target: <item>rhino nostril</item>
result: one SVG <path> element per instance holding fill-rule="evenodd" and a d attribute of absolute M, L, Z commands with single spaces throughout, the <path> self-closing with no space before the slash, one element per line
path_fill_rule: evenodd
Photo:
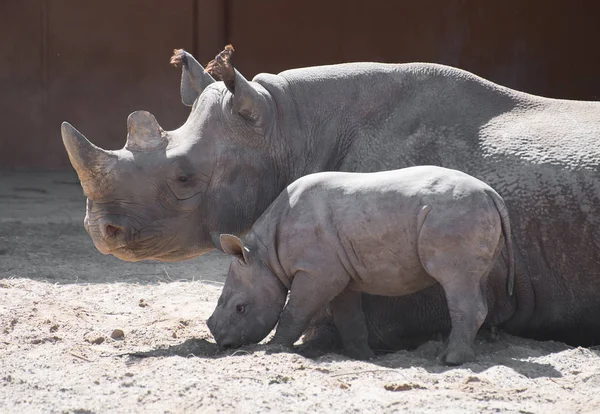
<path fill-rule="evenodd" d="M 118 233 L 122 231 L 122 229 L 116 226 L 112 225 L 107 225 L 106 228 L 106 233 L 107 233 L 109 237 L 113 237 L 117 235 Z"/>
<path fill-rule="evenodd" d="M 123 228 L 117 225 L 113 224 L 109 222 L 106 222 L 102 223 L 98 223 L 100 224 L 100 228 L 102 235 L 105 239 L 109 239 L 117 237 L 119 234 L 123 232 Z"/>

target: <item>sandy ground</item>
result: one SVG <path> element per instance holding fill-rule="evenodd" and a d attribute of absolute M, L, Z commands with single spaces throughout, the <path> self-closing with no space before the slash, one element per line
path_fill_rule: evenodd
<path fill-rule="evenodd" d="M 477 338 L 478 362 L 454 369 L 437 364 L 434 356 L 441 343 L 430 342 L 411 352 L 403 351 L 383 356 L 369 362 L 357 362 L 332 353 L 313 360 L 294 354 L 268 354 L 259 346 L 219 354 L 204 322 L 214 308 L 227 267 L 228 258 L 216 253 L 182 263 L 128 263 L 98 253 L 83 228 L 84 200 L 74 174 L 0 173 L 0 413 L 58 412 L 77 413 L 130 412 L 416 412 L 420 413 L 461 412 L 557 413 L 600 412 L 600 357 L 597 349 L 572 348 L 560 343 L 526 340 L 501 334 L 496 342 Z"/>

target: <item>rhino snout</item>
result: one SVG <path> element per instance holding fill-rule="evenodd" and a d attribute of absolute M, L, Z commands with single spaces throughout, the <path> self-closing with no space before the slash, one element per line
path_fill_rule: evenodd
<path fill-rule="evenodd" d="M 214 331 L 215 324 L 214 326 L 214 315 L 212 315 L 208 318 L 207 323 L 207 325 L 211 333 L 213 333 L 213 336 L 214 336 L 213 330 Z"/>
<path fill-rule="evenodd" d="M 232 337 L 231 332 L 228 332 L 227 329 L 223 329 L 225 324 L 218 323 L 217 319 L 213 314 L 207 321 L 207 325 L 209 329 L 220 349 L 236 348 L 239 347 L 239 343 Z"/>
<path fill-rule="evenodd" d="M 207 321 L 207 325 L 216 342 L 221 346 L 222 338 L 222 332 L 218 329 L 219 327 L 216 319 L 214 315 L 212 315 Z"/>

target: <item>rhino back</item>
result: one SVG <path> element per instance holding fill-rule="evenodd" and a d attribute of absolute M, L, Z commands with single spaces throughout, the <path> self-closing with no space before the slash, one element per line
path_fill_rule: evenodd
<path fill-rule="evenodd" d="M 293 111 L 293 127 L 289 128 L 290 146 L 295 146 L 300 159 L 309 160 L 293 178 L 315 171 L 334 170 L 368 172 L 428 164 L 461 170 L 491 185 L 505 199 L 511 219 L 516 248 L 521 259 L 517 263 L 517 278 L 529 280 L 530 288 L 517 293 L 519 305 L 516 312 L 528 313 L 520 327 L 535 335 L 554 335 L 563 330 L 577 331 L 584 327 L 599 326 L 593 315 L 600 311 L 600 301 L 585 298 L 600 288 L 600 264 L 596 259 L 600 246 L 600 147 L 596 143 L 600 130 L 600 103 L 561 100 L 540 97 L 505 88 L 464 71 L 440 65 L 424 64 L 389 65 L 358 63 L 287 71 L 279 74 L 286 86 L 286 98 Z M 499 322 L 506 319 L 513 301 L 496 292 L 490 305 L 503 309 Z M 501 286 L 506 276 L 505 267 L 500 262 L 490 276 L 491 284 Z"/>

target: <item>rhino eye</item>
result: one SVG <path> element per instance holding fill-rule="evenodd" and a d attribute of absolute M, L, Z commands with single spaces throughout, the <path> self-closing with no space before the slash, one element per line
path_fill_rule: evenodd
<path fill-rule="evenodd" d="M 185 176 L 178 176 L 177 179 L 178 182 L 182 183 L 186 183 L 189 179 L 189 177 Z"/>
<path fill-rule="evenodd" d="M 236 312 L 240 314 L 244 314 L 246 310 L 246 306 L 242 304 L 238 304 L 237 306 L 236 304 Z"/>

